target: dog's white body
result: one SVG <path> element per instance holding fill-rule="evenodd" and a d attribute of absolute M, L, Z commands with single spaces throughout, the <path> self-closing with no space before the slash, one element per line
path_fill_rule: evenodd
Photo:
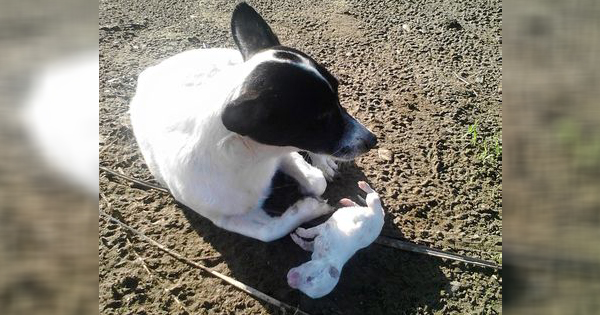
<path fill-rule="evenodd" d="M 226 49 L 199 49 L 181 53 L 143 71 L 139 77 L 137 91 L 130 105 L 131 122 L 140 148 L 153 175 L 164 185 L 168 187 L 175 198 L 187 206 L 213 221 L 216 225 L 245 235 L 254 236 L 251 226 L 243 230 L 232 228 L 235 222 L 227 219 L 253 212 L 263 221 L 270 221 L 259 213 L 262 202 L 267 196 L 272 178 L 280 166 L 300 182 L 305 191 L 314 195 L 321 195 L 327 186 L 322 172 L 306 163 L 293 147 L 278 147 L 264 145 L 225 129 L 220 117 L 227 97 L 261 60 L 260 55 L 245 64 L 238 50 Z M 297 206 L 316 207 L 304 210 L 303 221 L 325 213 L 330 209 L 313 198 L 301 200 Z M 263 240 L 270 240 L 284 235 L 288 232 L 273 232 L 257 237 Z M 289 227 L 285 224 L 279 226 L 282 231 L 295 228 L 294 223 Z M 267 51 L 264 58 L 270 57 Z"/>
<path fill-rule="evenodd" d="M 228 145 L 227 136 L 231 134 L 218 119 L 228 93 L 235 85 L 236 76 L 240 72 L 243 61 L 239 51 L 228 49 L 199 49 L 181 53 L 143 71 L 139 77 L 137 91 L 130 106 L 131 120 L 139 146 L 151 171 L 160 182 L 170 188 L 173 195 L 191 207 L 209 208 L 224 198 L 235 207 L 234 199 L 244 198 L 236 192 L 246 192 L 248 188 L 252 189 L 251 193 L 256 199 L 265 193 L 265 183 L 270 179 L 277 165 L 276 159 L 261 160 L 257 167 L 247 167 L 241 163 L 231 163 L 231 159 L 242 159 L 252 153 L 242 147 Z M 253 181 L 257 184 L 242 190 L 235 190 L 236 183 L 243 185 Z M 232 214 L 229 209 L 220 209 L 219 211 Z"/>
<path fill-rule="evenodd" d="M 232 15 L 232 35 L 240 51 L 229 49 L 201 49 L 182 52 L 140 73 L 136 94 L 130 105 L 130 115 L 134 133 L 147 165 L 157 180 L 167 187 L 176 199 L 224 229 L 265 241 L 270 241 L 284 236 L 303 223 L 331 211 L 331 207 L 317 199 L 326 189 L 326 177 L 332 177 L 336 167 L 331 157 L 349 160 L 371 149 L 376 143 L 376 137 L 341 107 L 337 91 L 339 83 L 324 67 L 302 52 L 282 45 L 263 18 L 245 2 L 237 4 Z M 308 195 L 289 208 L 279 217 L 269 217 L 261 206 L 267 197 L 272 179 L 278 169 L 297 180 L 304 193 Z M 308 150 L 315 167 L 307 163 L 297 151 Z"/>

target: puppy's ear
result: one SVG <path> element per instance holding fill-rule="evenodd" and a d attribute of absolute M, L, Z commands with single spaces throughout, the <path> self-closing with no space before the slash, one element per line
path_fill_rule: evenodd
<path fill-rule="evenodd" d="M 232 15 L 231 28 L 234 40 L 243 56 L 244 60 L 247 60 L 258 51 L 271 47 L 279 45 L 279 41 L 277 37 L 272 31 L 268 24 L 264 20 L 254 9 L 244 2 L 240 2 L 236 7 Z"/>

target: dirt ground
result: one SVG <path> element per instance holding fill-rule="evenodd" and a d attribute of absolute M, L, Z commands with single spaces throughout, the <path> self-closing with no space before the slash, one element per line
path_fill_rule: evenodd
<path fill-rule="evenodd" d="M 366 178 L 381 195 L 387 215 L 383 233 L 428 246 L 502 263 L 502 5 L 499 0 L 473 1 L 422 0 L 415 3 L 393 1 L 291 1 L 287 3 L 265 0 L 249 2 L 269 23 L 283 44 L 302 50 L 324 64 L 340 81 L 341 104 L 379 137 L 379 148 L 344 166 L 339 177 L 329 185 L 326 195 L 332 205 L 342 196 L 356 196 L 356 180 Z M 312 314 L 349 314 L 480 313 L 493 314 L 502 312 L 502 274 L 496 271 L 375 245 L 358 252 L 344 267 L 340 282 L 332 293 L 315 301 L 286 285 L 286 271 L 309 259 L 309 254 L 299 248 L 287 237 L 271 243 L 263 243 L 216 228 L 208 220 L 176 203 L 170 196 L 100 174 L 101 209 L 183 255 Z M 184 50 L 206 47 L 234 47 L 229 28 L 230 15 L 236 3 L 230 1 L 100 0 L 100 164 L 141 179 L 152 180 L 137 147 L 127 115 L 128 104 L 134 94 L 138 74 L 145 68 Z M 99 309 L 101 314 L 259 314 L 278 313 L 276 309 L 207 274 L 169 256 L 101 217 L 99 223 Z M 297 194 L 294 186 L 280 185 L 278 180 L 271 205 L 275 210 Z M 380 150 L 390 150 L 392 159 L 380 158 Z"/>

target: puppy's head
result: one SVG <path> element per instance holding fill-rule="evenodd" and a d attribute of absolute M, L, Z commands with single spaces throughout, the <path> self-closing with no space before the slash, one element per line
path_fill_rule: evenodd
<path fill-rule="evenodd" d="M 330 155 L 339 159 L 350 160 L 374 147 L 377 141 L 375 136 L 361 124 L 348 114 L 340 104 L 338 96 L 338 81 L 322 66 L 307 55 L 295 49 L 280 45 L 279 40 L 259 14 L 245 3 L 240 3 L 234 11 L 232 18 L 232 31 L 234 39 L 244 59 L 251 69 L 239 87 L 230 96 L 222 115 L 222 120 L 226 128 L 241 135 L 247 136 L 260 143 L 276 146 L 289 146 L 315 153 Z"/>
<path fill-rule="evenodd" d="M 318 259 L 309 261 L 297 267 L 290 269 L 287 275 L 288 286 L 299 290 L 312 298 L 319 298 L 331 292 L 338 283 L 340 275 L 340 271 L 332 264 L 325 260 Z"/>

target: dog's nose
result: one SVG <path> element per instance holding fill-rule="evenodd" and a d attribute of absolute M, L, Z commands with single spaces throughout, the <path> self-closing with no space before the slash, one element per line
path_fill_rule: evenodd
<path fill-rule="evenodd" d="M 367 136 L 363 138 L 364 144 L 365 147 L 367 151 L 375 147 L 377 143 L 377 139 L 375 135 L 373 133 L 369 132 Z"/>

